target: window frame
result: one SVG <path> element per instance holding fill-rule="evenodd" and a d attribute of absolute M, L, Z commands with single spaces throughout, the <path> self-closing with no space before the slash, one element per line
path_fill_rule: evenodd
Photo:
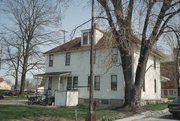
<path fill-rule="evenodd" d="M 118 85 L 118 81 L 117 83 L 118 78 L 117 75 L 111 75 L 111 90 L 113 91 L 117 91 Z M 116 78 L 116 87 L 117 88 L 113 89 L 113 76 L 117 77 Z"/>
<path fill-rule="evenodd" d="M 78 88 L 78 76 L 74 76 L 73 79 L 73 90 L 77 90 Z M 75 84 L 75 78 L 77 78 L 76 82 L 77 81 Z M 76 87 L 75 85 L 76 83 Z"/>
<path fill-rule="evenodd" d="M 100 91 L 100 76 L 94 76 L 94 90 L 99 91 Z M 99 80 L 96 80 L 96 78 L 99 78 Z M 98 87 L 97 88 L 97 86 L 98 86 Z"/>
<path fill-rule="evenodd" d="M 53 67 L 53 62 L 54 56 L 55 55 L 51 54 L 49 56 L 49 67 Z"/>
<path fill-rule="evenodd" d="M 67 78 L 67 90 L 78 90 L 78 76 L 70 76 L 68 77 Z M 75 78 L 77 78 L 76 82 L 77 81 L 75 84 Z M 76 87 L 75 85 L 76 83 Z"/>
<path fill-rule="evenodd" d="M 82 44 L 84 45 L 88 45 L 89 33 L 90 32 L 83 32 L 83 39 Z M 86 40 L 85 42 L 85 38 L 86 36 Z M 84 35 L 87 34 L 87 36 Z"/>
<path fill-rule="evenodd" d="M 112 51 L 112 61 L 114 64 L 118 63 L 118 49 L 115 47 L 113 47 L 111 51 Z"/>
<path fill-rule="evenodd" d="M 65 65 L 68 66 L 70 65 L 71 59 L 71 52 L 66 52 L 65 59 Z"/>

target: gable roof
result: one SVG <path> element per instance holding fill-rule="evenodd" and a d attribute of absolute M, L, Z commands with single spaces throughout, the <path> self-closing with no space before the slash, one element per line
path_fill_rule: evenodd
<path fill-rule="evenodd" d="M 90 49 L 90 45 L 81 46 L 81 37 L 77 37 L 79 38 L 76 38 L 68 42 L 54 48 L 44 53 L 45 54 L 49 54 L 54 53 L 67 51 L 78 50 L 83 50 Z M 101 48 L 109 46 L 109 42 L 110 42 L 108 38 L 107 40 L 108 36 L 107 34 L 104 34 L 102 38 L 99 40 L 95 46 L 95 48 Z M 117 46 L 118 44 L 119 43 L 115 41 L 111 41 L 111 43 L 113 46 Z M 139 40 L 135 39 L 131 40 L 135 43 L 139 43 Z"/>
<path fill-rule="evenodd" d="M 50 54 L 60 52 L 70 51 L 77 50 L 85 50 L 90 49 L 91 46 L 89 45 L 81 46 L 81 37 L 77 37 L 79 38 L 76 38 L 72 40 L 68 41 L 68 42 L 54 48 L 44 53 L 45 54 Z M 108 38 L 107 40 L 108 36 L 108 32 L 107 34 L 104 34 L 103 36 L 98 42 L 95 46 L 95 48 L 99 48 L 108 47 L 109 45 L 110 44 L 114 46 L 114 47 L 118 46 L 119 43 L 115 41 L 110 41 Z M 132 37 L 131 41 L 136 44 L 140 44 L 140 40 L 135 37 L 135 35 L 131 35 L 131 39 Z M 152 53 L 153 53 L 159 56 L 163 56 L 163 54 L 159 51 L 156 49 L 152 49 Z"/>

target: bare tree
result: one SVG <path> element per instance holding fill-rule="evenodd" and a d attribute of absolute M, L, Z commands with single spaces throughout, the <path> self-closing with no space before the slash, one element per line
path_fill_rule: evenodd
<path fill-rule="evenodd" d="M 147 63 L 149 55 L 154 45 L 170 26 L 174 24 L 170 21 L 174 18 L 180 13 L 180 0 L 164 0 L 160 1 L 154 0 L 136 0 L 138 1 L 130 0 L 97 0 L 105 13 L 107 17 L 108 24 L 110 25 L 115 40 L 120 43 L 118 47 L 121 54 L 122 66 L 124 74 L 125 82 L 125 106 L 132 108 L 135 111 L 139 111 L 140 108 L 141 92 L 143 86 L 146 68 Z M 140 47 L 140 55 L 136 71 L 135 77 L 135 81 L 133 83 L 132 72 L 132 54 L 129 50 L 132 46 L 132 40 L 138 37 L 133 33 L 139 33 Z M 139 28 L 137 28 L 137 20 L 140 20 Z"/>
<path fill-rule="evenodd" d="M 6 57 L 7 55 L 6 59 L 6 63 L 8 63 L 9 67 L 8 71 L 7 69 L 7 74 L 11 73 L 10 74 L 13 78 L 14 76 L 15 82 L 14 89 L 17 89 L 18 88 L 19 74 L 20 73 L 21 73 L 20 69 L 21 59 L 22 58 L 21 51 L 21 43 L 20 45 L 18 41 L 17 41 L 14 43 L 10 42 L 12 43 L 8 43 L 6 40 L 7 45 L 6 48 Z"/>
<path fill-rule="evenodd" d="M 9 32 L 15 36 L 20 42 L 19 46 L 17 48 L 17 55 L 20 48 L 20 50 L 21 60 L 17 62 L 20 62 L 21 70 L 21 79 L 20 93 L 22 94 L 24 90 L 25 86 L 26 75 L 28 71 L 35 68 L 38 69 L 38 65 L 42 63 L 43 58 L 42 57 L 42 53 L 40 50 L 40 45 L 41 47 L 44 45 L 50 43 L 52 43 L 52 39 L 50 42 L 50 34 L 53 32 L 48 28 L 52 27 L 56 27 L 52 25 L 57 25 L 58 22 L 60 22 L 61 15 L 60 10 L 61 12 L 61 4 L 63 0 L 14 0 L 10 1 L 4 1 L 4 11 L 11 16 L 12 19 L 15 27 L 11 28 L 6 28 Z M 15 40 L 11 40 L 9 43 L 13 42 Z"/>

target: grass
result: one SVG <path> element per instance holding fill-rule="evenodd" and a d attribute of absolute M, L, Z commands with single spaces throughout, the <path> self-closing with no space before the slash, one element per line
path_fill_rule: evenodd
<path fill-rule="evenodd" d="M 6 90 L 0 90 L 0 96 L 4 91 L 8 91 Z"/>
<path fill-rule="evenodd" d="M 167 108 L 168 107 L 168 103 L 163 103 L 161 104 L 151 104 L 143 106 L 143 110 L 148 111 L 149 110 L 154 111 L 163 110 Z"/>
<path fill-rule="evenodd" d="M 16 119 L 16 118 L 40 116 L 56 116 L 73 119 L 75 118 L 75 110 L 77 110 L 77 114 L 79 119 L 85 119 L 87 113 L 88 107 L 86 106 L 65 107 L 52 108 L 36 106 L 15 105 L 0 105 L 0 120 Z M 98 120 L 102 120 L 106 121 L 115 119 L 119 119 L 125 117 L 125 114 L 120 113 L 115 111 L 109 107 L 97 107 L 96 111 L 96 115 Z"/>

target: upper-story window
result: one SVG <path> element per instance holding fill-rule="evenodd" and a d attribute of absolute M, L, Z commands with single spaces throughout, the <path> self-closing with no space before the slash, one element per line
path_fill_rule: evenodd
<path fill-rule="evenodd" d="M 53 54 L 50 54 L 49 57 L 49 67 L 52 67 L 53 65 Z"/>
<path fill-rule="evenodd" d="M 66 66 L 70 65 L 70 60 L 71 54 L 72 53 L 68 52 L 66 54 L 65 60 L 65 64 Z"/>
<path fill-rule="evenodd" d="M 112 61 L 113 63 L 117 63 L 118 61 L 118 49 L 116 48 L 112 48 Z"/>
<path fill-rule="evenodd" d="M 86 45 L 91 44 L 91 32 L 84 32 L 83 34 L 82 41 L 82 45 Z"/>
<path fill-rule="evenodd" d="M 87 45 L 88 43 L 88 32 L 84 32 L 83 35 L 83 45 Z"/>

